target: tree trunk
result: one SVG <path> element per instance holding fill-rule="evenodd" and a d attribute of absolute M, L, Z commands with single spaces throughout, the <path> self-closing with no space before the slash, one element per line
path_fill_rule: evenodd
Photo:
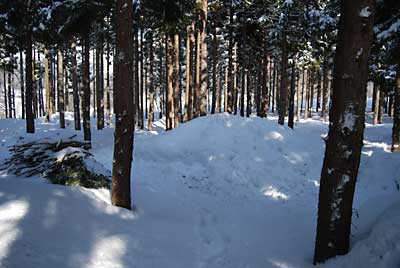
<path fill-rule="evenodd" d="M 243 67 L 242 70 L 241 92 L 240 107 L 240 114 L 243 118 L 244 117 L 245 109 L 245 89 L 247 85 L 247 69 L 246 71 Z"/>
<path fill-rule="evenodd" d="M 95 73 L 96 79 L 96 104 L 95 102 L 97 114 L 96 112 L 97 118 L 97 129 L 100 130 L 104 128 L 104 112 L 103 91 L 102 74 L 103 70 L 101 65 L 101 58 L 103 57 L 101 48 L 102 44 L 98 43 L 97 45 L 96 52 L 96 75 Z"/>
<path fill-rule="evenodd" d="M 50 92 L 51 84 L 50 86 L 49 61 L 49 57 L 47 47 L 46 49 L 45 47 L 44 52 L 45 70 L 44 79 L 46 95 L 46 121 L 49 122 L 50 120 L 50 106 L 51 108 L 50 101 L 51 103 L 50 96 Z"/>
<path fill-rule="evenodd" d="M 144 74 L 144 64 L 143 41 L 143 29 L 141 29 L 140 32 L 140 80 L 140 84 L 139 101 L 139 105 L 138 122 L 140 129 L 144 129 L 144 98 L 143 100 L 144 84 L 143 80 Z"/>
<path fill-rule="evenodd" d="M 288 95 L 287 97 L 288 89 L 288 74 L 287 70 L 288 58 L 287 49 L 286 36 L 283 37 L 282 46 L 281 67 L 280 74 L 281 72 L 280 88 L 279 105 L 278 109 L 279 117 L 278 122 L 280 125 L 284 125 L 285 118 L 287 110 L 287 105 Z"/>
<path fill-rule="evenodd" d="M 140 126 L 139 119 L 140 121 L 140 115 L 139 117 L 140 110 L 140 106 L 139 108 L 140 102 L 140 93 L 139 66 L 140 55 L 139 52 L 139 42 L 138 31 L 136 27 L 135 26 L 134 33 L 134 65 L 134 100 L 135 112 L 134 117 L 135 119 L 137 115 L 137 125 Z"/>
<path fill-rule="evenodd" d="M 111 123 L 111 95 L 110 90 L 111 92 L 110 85 L 110 44 L 111 43 L 107 42 L 107 46 L 106 65 L 107 63 L 106 70 L 106 124 L 109 126 Z"/>
<path fill-rule="evenodd" d="M 193 117 L 196 118 L 200 115 L 201 97 L 201 39 L 201 32 L 198 28 L 197 30 L 196 43 L 196 71 L 194 97 L 194 106 Z"/>
<path fill-rule="evenodd" d="M 295 68 L 295 64 L 294 62 L 292 63 L 291 74 L 290 88 L 289 107 L 288 126 L 293 129 L 294 129 L 294 102 L 295 90 L 296 76 L 295 72 L 296 72 Z"/>
<path fill-rule="evenodd" d="M 332 103 L 328 136 L 326 142 L 326 150 L 321 175 L 318 214 L 318 220 L 315 249 L 314 264 L 324 261 L 334 256 L 348 254 L 351 226 L 352 206 L 357 175 L 360 161 L 363 138 L 365 115 L 366 86 L 368 74 L 368 60 L 370 52 L 370 48 L 373 38 L 373 23 L 374 1 L 370 0 L 341 1 L 341 15 L 339 25 L 337 48 L 335 58 Z M 361 16 L 360 10 L 371 12 L 369 16 Z"/>
<path fill-rule="evenodd" d="M 207 22 L 207 18 L 208 0 L 201 0 L 200 16 L 201 22 L 201 93 L 200 112 L 200 116 L 207 116 L 207 109 L 208 81 L 207 58 L 208 53 L 207 50 L 207 44 L 206 40 L 207 34 L 206 29 Z"/>
<path fill-rule="evenodd" d="M 274 61 L 272 73 L 272 79 L 271 90 L 272 94 L 271 98 L 272 98 L 271 112 L 273 113 L 275 112 L 275 108 L 276 92 L 276 61 Z"/>
<path fill-rule="evenodd" d="M 325 123 L 326 121 L 327 123 L 328 116 L 328 112 L 329 94 L 329 79 L 328 75 L 329 69 L 326 61 L 323 66 L 323 74 L 322 95 L 323 99 L 322 106 L 322 117 Z"/>
<path fill-rule="evenodd" d="M 64 90 L 63 61 L 63 56 L 61 50 L 62 49 L 58 49 L 58 53 L 57 58 L 58 62 L 57 66 L 58 68 L 57 81 L 58 104 L 58 108 L 60 124 L 60 128 L 65 128 L 64 104 Z"/>
<path fill-rule="evenodd" d="M 269 62 L 266 44 L 264 47 L 263 69 L 262 80 L 262 88 L 261 107 L 261 112 L 260 116 L 262 117 L 266 117 L 268 112 L 269 107 L 268 106 L 268 90 L 269 72 Z"/>
<path fill-rule="evenodd" d="M 164 79 L 163 74 L 164 76 L 163 57 L 163 42 L 161 39 L 160 44 L 160 51 L 159 49 L 160 55 L 159 54 L 160 62 L 160 71 L 159 69 L 160 76 L 159 95 L 159 110 L 160 108 L 159 115 L 159 119 L 162 119 L 163 115 L 164 102 L 165 98 L 164 99 L 165 90 L 165 86 Z"/>
<path fill-rule="evenodd" d="M 49 78 L 50 101 L 49 103 L 50 111 L 50 115 L 54 114 L 56 111 L 56 88 L 55 84 L 56 80 L 55 69 L 55 62 L 54 55 L 51 54 L 50 56 L 50 60 L 49 65 L 50 63 Z"/>
<path fill-rule="evenodd" d="M 186 49 L 186 89 L 185 96 L 184 117 L 184 122 L 190 120 L 191 116 L 190 114 L 192 110 L 190 105 L 191 95 L 191 65 L 192 60 L 191 62 L 192 49 L 191 38 L 192 30 L 191 25 L 187 27 Z"/>
<path fill-rule="evenodd" d="M 379 104 L 378 119 L 378 123 L 381 124 L 383 123 L 383 116 L 385 112 L 386 102 L 386 92 L 379 86 L 380 95 L 379 98 Z"/>
<path fill-rule="evenodd" d="M 252 73 L 251 71 L 248 73 L 246 73 L 246 89 L 247 93 L 246 114 L 247 117 L 251 117 L 250 116 L 252 112 L 251 94 L 252 84 Z"/>
<path fill-rule="evenodd" d="M 376 83 L 374 83 L 374 90 L 373 90 L 375 102 L 374 108 L 373 121 L 373 125 L 374 125 L 378 124 L 378 120 L 380 107 L 380 86 Z"/>
<path fill-rule="evenodd" d="M 43 75 L 42 70 L 40 52 L 38 48 L 38 54 L 37 52 L 39 68 L 38 77 L 38 85 L 39 103 L 39 115 L 42 116 L 44 115 L 44 108 L 43 91 L 43 84 L 42 77 Z"/>
<path fill-rule="evenodd" d="M 215 114 L 216 110 L 217 100 L 217 75 L 219 67 L 218 64 L 218 49 L 217 30 L 215 25 L 213 28 L 213 43 L 212 52 L 213 50 L 212 58 L 213 66 L 213 70 L 212 77 L 213 75 L 212 82 L 212 99 L 211 110 L 211 114 Z"/>
<path fill-rule="evenodd" d="M 296 83 L 296 117 L 296 121 L 298 122 L 300 121 L 301 113 L 301 107 L 300 103 L 301 99 L 300 93 L 301 95 L 300 88 L 300 71 L 299 69 L 296 75 L 297 82 Z"/>
<path fill-rule="evenodd" d="M 392 144 L 391 151 L 394 152 L 400 152 L 400 71 L 398 71 L 397 74 L 396 85 L 394 91 L 395 89 L 394 96 L 394 109 L 393 120 L 392 139 Z"/>
<path fill-rule="evenodd" d="M 74 111 L 74 118 L 75 130 L 81 130 L 80 115 L 80 103 L 78 83 L 78 71 L 76 55 L 76 40 L 74 37 L 71 45 L 71 49 L 72 55 L 71 54 L 72 72 L 71 70 L 72 76 L 73 97 Z"/>
<path fill-rule="evenodd" d="M 176 128 L 179 124 L 180 120 L 180 105 L 179 107 L 180 100 L 180 96 L 179 75 L 179 34 L 174 34 L 173 39 L 174 37 L 173 52 L 173 94 L 174 102 L 173 100 L 174 106 L 173 104 L 174 110 L 173 108 L 174 118 L 174 126 L 172 127 Z"/>
<path fill-rule="evenodd" d="M 13 118 L 13 110 L 12 93 L 12 86 L 13 88 L 12 79 L 12 72 L 11 69 L 8 73 L 8 91 L 7 95 L 8 99 L 8 105 L 9 117 L 12 118 Z"/>
<path fill-rule="evenodd" d="M 116 121 L 115 130 L 114 153 L 112 176 L 112 204 L 124 208 L 131 209 L 131 189 L 130 180 L 132 160 L 133 145 L 134 121 L 133 116 L 135 113 L 131 110 L 135 108 L 131 104 L 133 97 L 132 86 L 132 40 L 133 14 L 132 1 L 128 0 L 117 0 L 116 7 L 116 11 L 118 14 L 116 21 L 116 55 L 119 55 L 115 61 L 115 81 L 116 83 L 114 88 Z"/>
<path fill-rule="evenodd" d="M 309 83 L 305 83 L 305 106 L 304 115 L 304 119 L 308 119 L 309 115 L 309 107 L 310 101 L 309 103 L 310 95 L 310 88 L 309 84 L 311 84 L 310 82 L 311 76 L 311 71 L 312 70 L 308 69 L 307 74 L 305 81 L 305 82 L 308 81 Z"/>
<path fill-rule="evenodd" d="M 318 114 L 320 107 L 321 109 L 321 100 L 320 102 L 321 96 L 321 71 L 319 67 L 317 70 L 317 96 L 316 111 Z"/>
<path fill-rule="evenodd" d="M 30 29 L 29 28 L 26 34 L 26 52 L 25 65 L 26 63 L 25 70 L 26 93 L 26 109 L 25 107 L 26 113 L 26 129 L 27 133 L 34 133 L 35 131 L 33 108 L 32 98 L 33 92 L 32 69 L 32 33 Z"/>
<path fill-rule="evenodd" d="M 233 105 L 232 103 L 233 108 L 233 112 L 236 116 L 237 113 L 238 107 L 238 92 L 237 79 L 238 75 L 237 74 L 238 65 L 237 56 L 238 58 L 237 49 L 237 43 L 235 43 L 233 47 L 233 72 L 232 76 L 233 86 L 233 95 L 232 99 Z"/>
<path fill-rule="evenodd" d="M 152 32 L 150 32 L 150 36 L 149 53 L 150 63 L 149 61 L 150 66 L 149 67 L 149 80 L 150 86 L 149 90 L 150 98 L 149 112 L 148 123 L 148 130 L 152 132 L 152 124 L 154 120 L 154 102 L 155 104 L 154 96 L 155 92 L 154 87 L 154 63 L 153 44 L 153 37 Z"/>
<path fill-rule="evenodd" d="M 82 111 L 83 121 L 84 139 L 88 144 L 89 147 L 91 147 L 91 140 L 90 117 L 90 72 L 89 68 L 90 64 L 90 29 L 89 26 L 83 37 L 83 46 L 84 44 L 83 53 L 84 54 L 82 58 L 83 62 L 83 77 L 82 75 L 83 83 L 83 103 L 82 107 L 83 113 Z"/>
<path fill-rule="evenodd" d="M 167 38 L 167 63 L 166 61 L 167 69 L 167 93 L 166 114 L 166 130 L 171 130 L 173 127 L 174 105 L 173 91 L 174 91 L 173 77 L 174 73 L 173 66 L 173 36 L 169 35 L 165 38 Z"/>
<path fill-rule="evenodd" d="M 21 48 L 19 55 L 20 65 L 20 76 L 21 82 L 20 80 L 21 92 L 21 97 L 22 115 L 22 119 L 25 119 L 25 94 L 24 83 L 23 66 L 23 52 Z"/>
<path fill-rule="evenodd" d="M 234 95 L 233 74 L 233 48 L 234 44 L 233 33 L 233 11 L 231 6 L 229 10 L 230 17 L 229 26 L 228 25 L 229 31 L 229 36 L 228 57 L 228 69 L 227 90 L 227 106 L 225 109 L 225 111 L 231 114 L 233 113 L 233 99 Z"/>

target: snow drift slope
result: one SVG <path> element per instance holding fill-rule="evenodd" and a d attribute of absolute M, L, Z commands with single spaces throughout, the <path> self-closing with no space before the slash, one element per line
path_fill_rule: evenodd
<path fill-rule="evenodd" d="M 221 114 L 196 119 L 170 132 L 137 132 L 135 138 L 134 167 L 132 173 L 132 197 L 137 209 L 134 213 L 109 205 L 109 192 L 102 190 L 91 190 L 51 185 L 37 179 L 16 178 L 4 173 L 0 181 L 0 267 L 6 267 L 182 267 L 225 267 L 229 268 L 274 267 L 310 267 L 314 245 L 319 177 L 325 144 L 320 136 L 326 133 L 327 125 L 313 120 L 301 122 L 295 131 L 277 125 L 275 119 L 243 118 Z M 358 213 L 354 223 L 354 241 L 366 237 L 377 216 L 393 201 L 398 199 L 395 178 L 400 176 L 399 166 L 400 158 L 385 151 L 390 135 L 389 124 L 377 127 L 368 126 L 355 202 L 355 207 Z M 113 128 L 107 128 L 101 131 L 93 130 L 93 154 L 105 167 L 112 168 Z M 11 145 L 20 136 L 31 140 L 23 131 L 24 121 L 2 120 L 0 159 L 7 155 L 5 145 Z M 38 136 L 69 136 L 73 133 L 72 126 L 62 132 L 55 124 L 38 124 Z M 369 209 L 372 202 L 374 209 Z"/>

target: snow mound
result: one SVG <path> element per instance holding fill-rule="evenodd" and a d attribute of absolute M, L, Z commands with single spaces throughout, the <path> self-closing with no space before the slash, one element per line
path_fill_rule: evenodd
<path fill-rule="evenodd" d="M 323 267 L 332 268 L 351 268 L 355 267 L 372 268 L 400 267 L 400 200 L 398 200 L 384 212 L 373 226 L 371 231 L 367 238 L 359 241 L 355 244 L 348 255 L 339 257 L 327 262 Z"/>

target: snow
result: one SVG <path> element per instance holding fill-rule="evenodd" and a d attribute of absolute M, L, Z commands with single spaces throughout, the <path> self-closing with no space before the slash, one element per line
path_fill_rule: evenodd
<path fill-rule="evenodd" d="M 253 117 L 247 118 L 221 114 L 196 119 L 168 132 L 163 131 L 164 120 L 154 122 L 152 132 L 139 130 L 135 132 L 134 157 L 132 176 L 132 199 L 136 208 L 134 212 L 111 206 L 109 191 L 53 185 L 37 178 L 22 178 L 0 171 L 0 267 L 136 267 L 140 268 L 155 267 L 178 268 L 182 267 L 229 268 L 274 268 L 278 267 L 301 268 L 311 267 L 315 237 L 319 180 L 324 152 L 323 138 L 329 126 L 317 118 L 299 121 L 294 131 L 278 125 L 274 116 L 264 119 Z M 322 266 L 327 268 L 344 267 L 398 267 L 400 242 L 400 196 L 397 188 L 400 176 L 400 155 L 390 153 L 391 123 L 386 117 L 384 125 L 372 126 L 367 118 L 365 138 L 360 170 L 355 193 L 351 251 L 349 255 L 336 258 Z M 64 139 L 76 134 L 78 140 L 83 140 L 83 133 L 73 130 L 72 114 L 66 112 L 67 130 L 58 129 L 57 117 L 52 117 L 52 123 L 46 124 L 42 119 L 36 122 L 36 135 L 25 134 L 25 121 L 6 119 L 0 120 L 0 162 L 9 156 L 7 148 L 20 140 L 24 142 L 37 139 Z M 111 170 L 113 150 L 113 126 L 97 131 L 92 118 L 92 155 L 106 169 Z"/>
<path fill-rule="evenodd" d="M 363 18 L 368 18 L 372 13 L 369 6 L 367 6 L 363 8 L 362 9 L 359 14 L 360 17 Z"/>

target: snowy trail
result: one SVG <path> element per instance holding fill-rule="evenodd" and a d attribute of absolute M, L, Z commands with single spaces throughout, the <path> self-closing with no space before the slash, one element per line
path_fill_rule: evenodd
<path fill-rule="evenodd" d="M 135 137 L 134 164 L 132 174 L 132 199 L 138 211 L 132 212 L 110 206 L 109 191 L 66 187 L 51 185 L 37 178 L 18 178 L 0 173 L 0 267 L 104 267 L 229 268 L 310 268 L 314 246 L 319 176 L 324 148 L 321 136 L 326 133 L 327 125 L 315 120 L 301 121 L 295 131 L 277 125 L 275 119 L 245 118 L 223 115 L 197 119 L 170 132 L 156 131 L 151 133 L 138 131 Z M 400 178 L 400 156 L 387 153 L 387 145 L 390 140 L 390 124 L 367 127 L 355 203 L 358 214 L 354 221 L 354 241 L 366 238 L 377 218 L 390 204 L 400 199 L 395 180 Z M 23 121 L 3 120 L 0 135 L 0 160 L 8 156 L 6 149 L 22 136 L 27 141 L 38 137 L 61 138 L 76 134 L 71 125 L 66 130 L 60 131 L 56 124 L 38 124 L 36 136 L 25 135 Z M 113 141 L 113 128 L 106 128 L 102 131 L 93 130 L 93 154 L 106 168 L 111 169 Z M 352 267 L 331 263 L 327 267 Z"/>

